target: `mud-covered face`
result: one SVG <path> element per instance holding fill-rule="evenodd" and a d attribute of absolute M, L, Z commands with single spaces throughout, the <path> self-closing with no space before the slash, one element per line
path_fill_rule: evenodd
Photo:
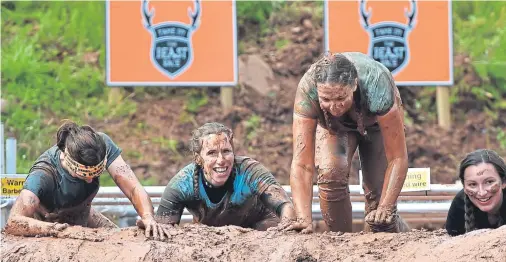
<path fill-rule="evenodd" d="M 491 163 L 481 163 L 477 165 L 467 167 L 464 172 L 464 191 L 469 197 L 472 203 L 482 211 L 489 213 L 496 213 L 501 208 L 503 196 L 502 189 L 506 188 L 506 184 L 501 179 L 497 171 Z"/>
<path fill-rule="evenodd" d="M 318 95 L 321 108 L 326 111 L 327 111 L 332 115 L 337 117 L 341 116 L 347 112 L 351 107 L 353 103 L 353 93 L 357 88 L 356 84 L 352 86 L 348 85 L 330 84 L 317 84 Z"/>
<path fill-rule="evenodd" d="M 232 171 L 234 160 L 234 155 L 231 142 L 228 136 L 223 133 L 218 134 L 211 134 L 202 138 L 202 148 L 200 154 L 201 165 L 204 169 L 204 173 L 206 180 L 214 186 L 221 186 L 225 184 Z"/>

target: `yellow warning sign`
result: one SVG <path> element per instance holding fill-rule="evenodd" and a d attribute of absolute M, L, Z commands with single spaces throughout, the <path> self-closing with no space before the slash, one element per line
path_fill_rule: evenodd
<path fill-rule="evenodd" d="M 430 190 L 430 169 L 428 168 L 409 168 L 408 171 L 403 187 L 401 191 L 402 192 L 423 191 Z"/>
<path fill-rule="evenodd" d="M 2 174 L 1 177 L 1 187 L 0 192 L 1 198 L 13 198 L 18 197 L 23 187 L 24 183 L 26 179 L 26 175 L 14 174 Z"/>
<path fill-rule="evenodd" d="M 407 174 L 403 187 L 401 191 L 402 192 L 427 191 L 430 190 L 431 183 L 430 180 L 430 168 L 409 168 Z M 360 193 L 364 195 L 363 186 L 362 170 L 359 170 Z"/>

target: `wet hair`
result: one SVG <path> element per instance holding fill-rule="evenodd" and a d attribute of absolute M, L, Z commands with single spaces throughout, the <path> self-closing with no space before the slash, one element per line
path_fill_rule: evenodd
<path fill-rule="evenodd" d="M 358 77 L 357 69 L 351 61 L 347 57 L 342 54 L 338 53 L 333 54 L 329 52 L 327 52 L 315 62 L 315 80 L 317 84 L 329 84 L 353 87 L 355 81 Z M 360 102 L 360 95 L 358 94 L 354 98 L 354 102 L 358 118 L 357 123 L 358 129 L 362 136 L 365 134 L 365 129 L 363 121 L 363 117 L 362 108 Z M 329 128 L 331 128 L 331 114 L 325 110 L 324 113 L 325 119 Z"/>
<path fill-rule="evenodd" d="M 66 149 L 70 157 L 81 164 L 88 166 L 94 166 L 100 163 L 106 157 L 106 145 L 103 139 L 94 129 L 87 125 L 79 126 L 74 122 L 67 120 L 59 127 L 57 134 L 57 146 L 63 153 Z"/>
<path fill-rule="evenodd" d="M 487 163 L 493 165 L 495 169 L 499 175 L 503 183 L 506 183 L 506 163 L 495 151 L 487 149 L 480 149 L 467 154 L 460 164 L 459 171 L 459 178 L 464 186 L 464 172 L 468 167 L 478 165 L 482 163 Z M 477 208 L 471 201 L 466 193 L 465 196 L 465 228 L 467 233 L 476 229 L 475 218 L 475 212 Z M 498 226 L 504 225 L 504 220 L 499 216 Z"/>
<path fill-rule="evenodd" d="M 199 193 L 199 184 L 198 182 L 200 169 L 203 169 L 203 163 L 201 163 L 202 160 L 200 156 L 200 151 L 201 153 L 203 143 L 202 138 L 208 135 L 214 134 L 218 134 L 223 133 L 227 135 L 233 148 L 233 133 L 231 129 L 220 123 L 214 122 L 206 123 L 192 132 L 192 136 L 189 145 L 189 150 L 193 155 L 194 159 L 195 167 L 193 175 L 194 187 L 195 194 L 198 199 Z M 235 168 L 233 167 L 231 177 L 229 177 L 229 181 L 235 175 L 234 172 Z"/>
<path fill-rule="evenodd" d="M 353 85 L 355 80 L 357 77 L 357 71 L 353 63 L 342 54 L 338 53 L 334 54 L 326 53 L 316 62 L 315 69 L 315 75 L 317 83 L 329 84 L 337 84 L 349 86 Z"/>

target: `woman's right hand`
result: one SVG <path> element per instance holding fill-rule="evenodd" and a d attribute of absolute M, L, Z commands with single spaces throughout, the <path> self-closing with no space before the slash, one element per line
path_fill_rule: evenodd
<path fill-rule="evenodd" d="M 288 221 L 286 222 L 288 223 L 283 223 L 283 220 L 280 224 L 278 228 L 282 230 L 283 231 L 299 231 L 304 234 L 314 233 L 313 232 L 313 226 L 311 221 L 305 221 L 301 219 L 294 220 Z"/>

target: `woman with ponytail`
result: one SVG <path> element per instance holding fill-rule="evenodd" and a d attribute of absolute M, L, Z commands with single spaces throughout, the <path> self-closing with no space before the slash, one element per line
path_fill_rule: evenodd
<path fill-rule="evenodd" d="M 161 199 L 160 205 L 157 211 L 157 221 L 169 224 L 179 224 L 184 207 L 193 215 L 194 222 L 212 226 L 221 226 L 232 225 L 260 230 L 265 230 L 271 227 L 276 227 L 280 221 L 287 222 L 295 216 L 290 199 L 286 193 L 267 169 L 254 159 L 247 157 L 235 155 L 233 147 L 233 133 L 229 128 L 219 123 L 207 123 L 193 131 L 189 146 L 195 160 L 183 168 L 172 178 L 166 187 Z"/>
<path fill-rule="evenodd" d="M 286 230 L 299 230 L 303 232 L 312 232 L 311 202 L 313 176 L 317 172 L 320 203 L 323 218 L 331 231 L 352 232 L 352 208 L 349 195 L 349 173 L 355 150 L 359 149 L 366 203 L 365 212 L 365 230 L 375 232 L 393 232 L 406 231 L 408 227 L 397 214 L 397 201 L 408 170 L 408 159 L 403 122 L 404 116 L 400 95 L 390 71 L 385 66 L 364 54 L 356 52 L 328 53 L 313 64 L 299 82 L 295 96 L 293 122 L 293 154 L 290 179 L 293 201 L 298 220 Z"/>
<path fill-rule="evenodd" d="M 470 153 L 461 161 L 459 169 L 459 178 L 463 185 L 463 189 L 456 195 L 451 205 L 449 210 L 445 227 L 448 233 L 453 236 L 460 235 L 477 229 L 490 228 L 497 228 L 506 224 L 506 162 L 497 153 L 491 150 L 481 149 Z"/>
<path fill-rule="evenodd" d="M 121 150 L 106 134 L 96 131 L 88 126 L 79 126 L 73 122 L 67 121 L 58 129 L 56 144 L 43 153 L 36 161 L 30 170 L 21 192 L 11 210 L 5 232 L 16 235 L 31 236 L 43 235 L 56 236 L 59 232 L 72 225 L 76 225 L 94 228 L 102 227 L 117 228 L 115 224 L 90 206 L 92 201 L 99 189 L 99 177 L 106 169 L 117 185 L 133 204 L 141 218 L 137 225 L 145 230 L 146 237 L 152 236 L 156 239 L 164 239 L 164 232 L 160 225 L 154 219 L 154 213 L 152 202 L 133 172 L 121 157 Z"/>

